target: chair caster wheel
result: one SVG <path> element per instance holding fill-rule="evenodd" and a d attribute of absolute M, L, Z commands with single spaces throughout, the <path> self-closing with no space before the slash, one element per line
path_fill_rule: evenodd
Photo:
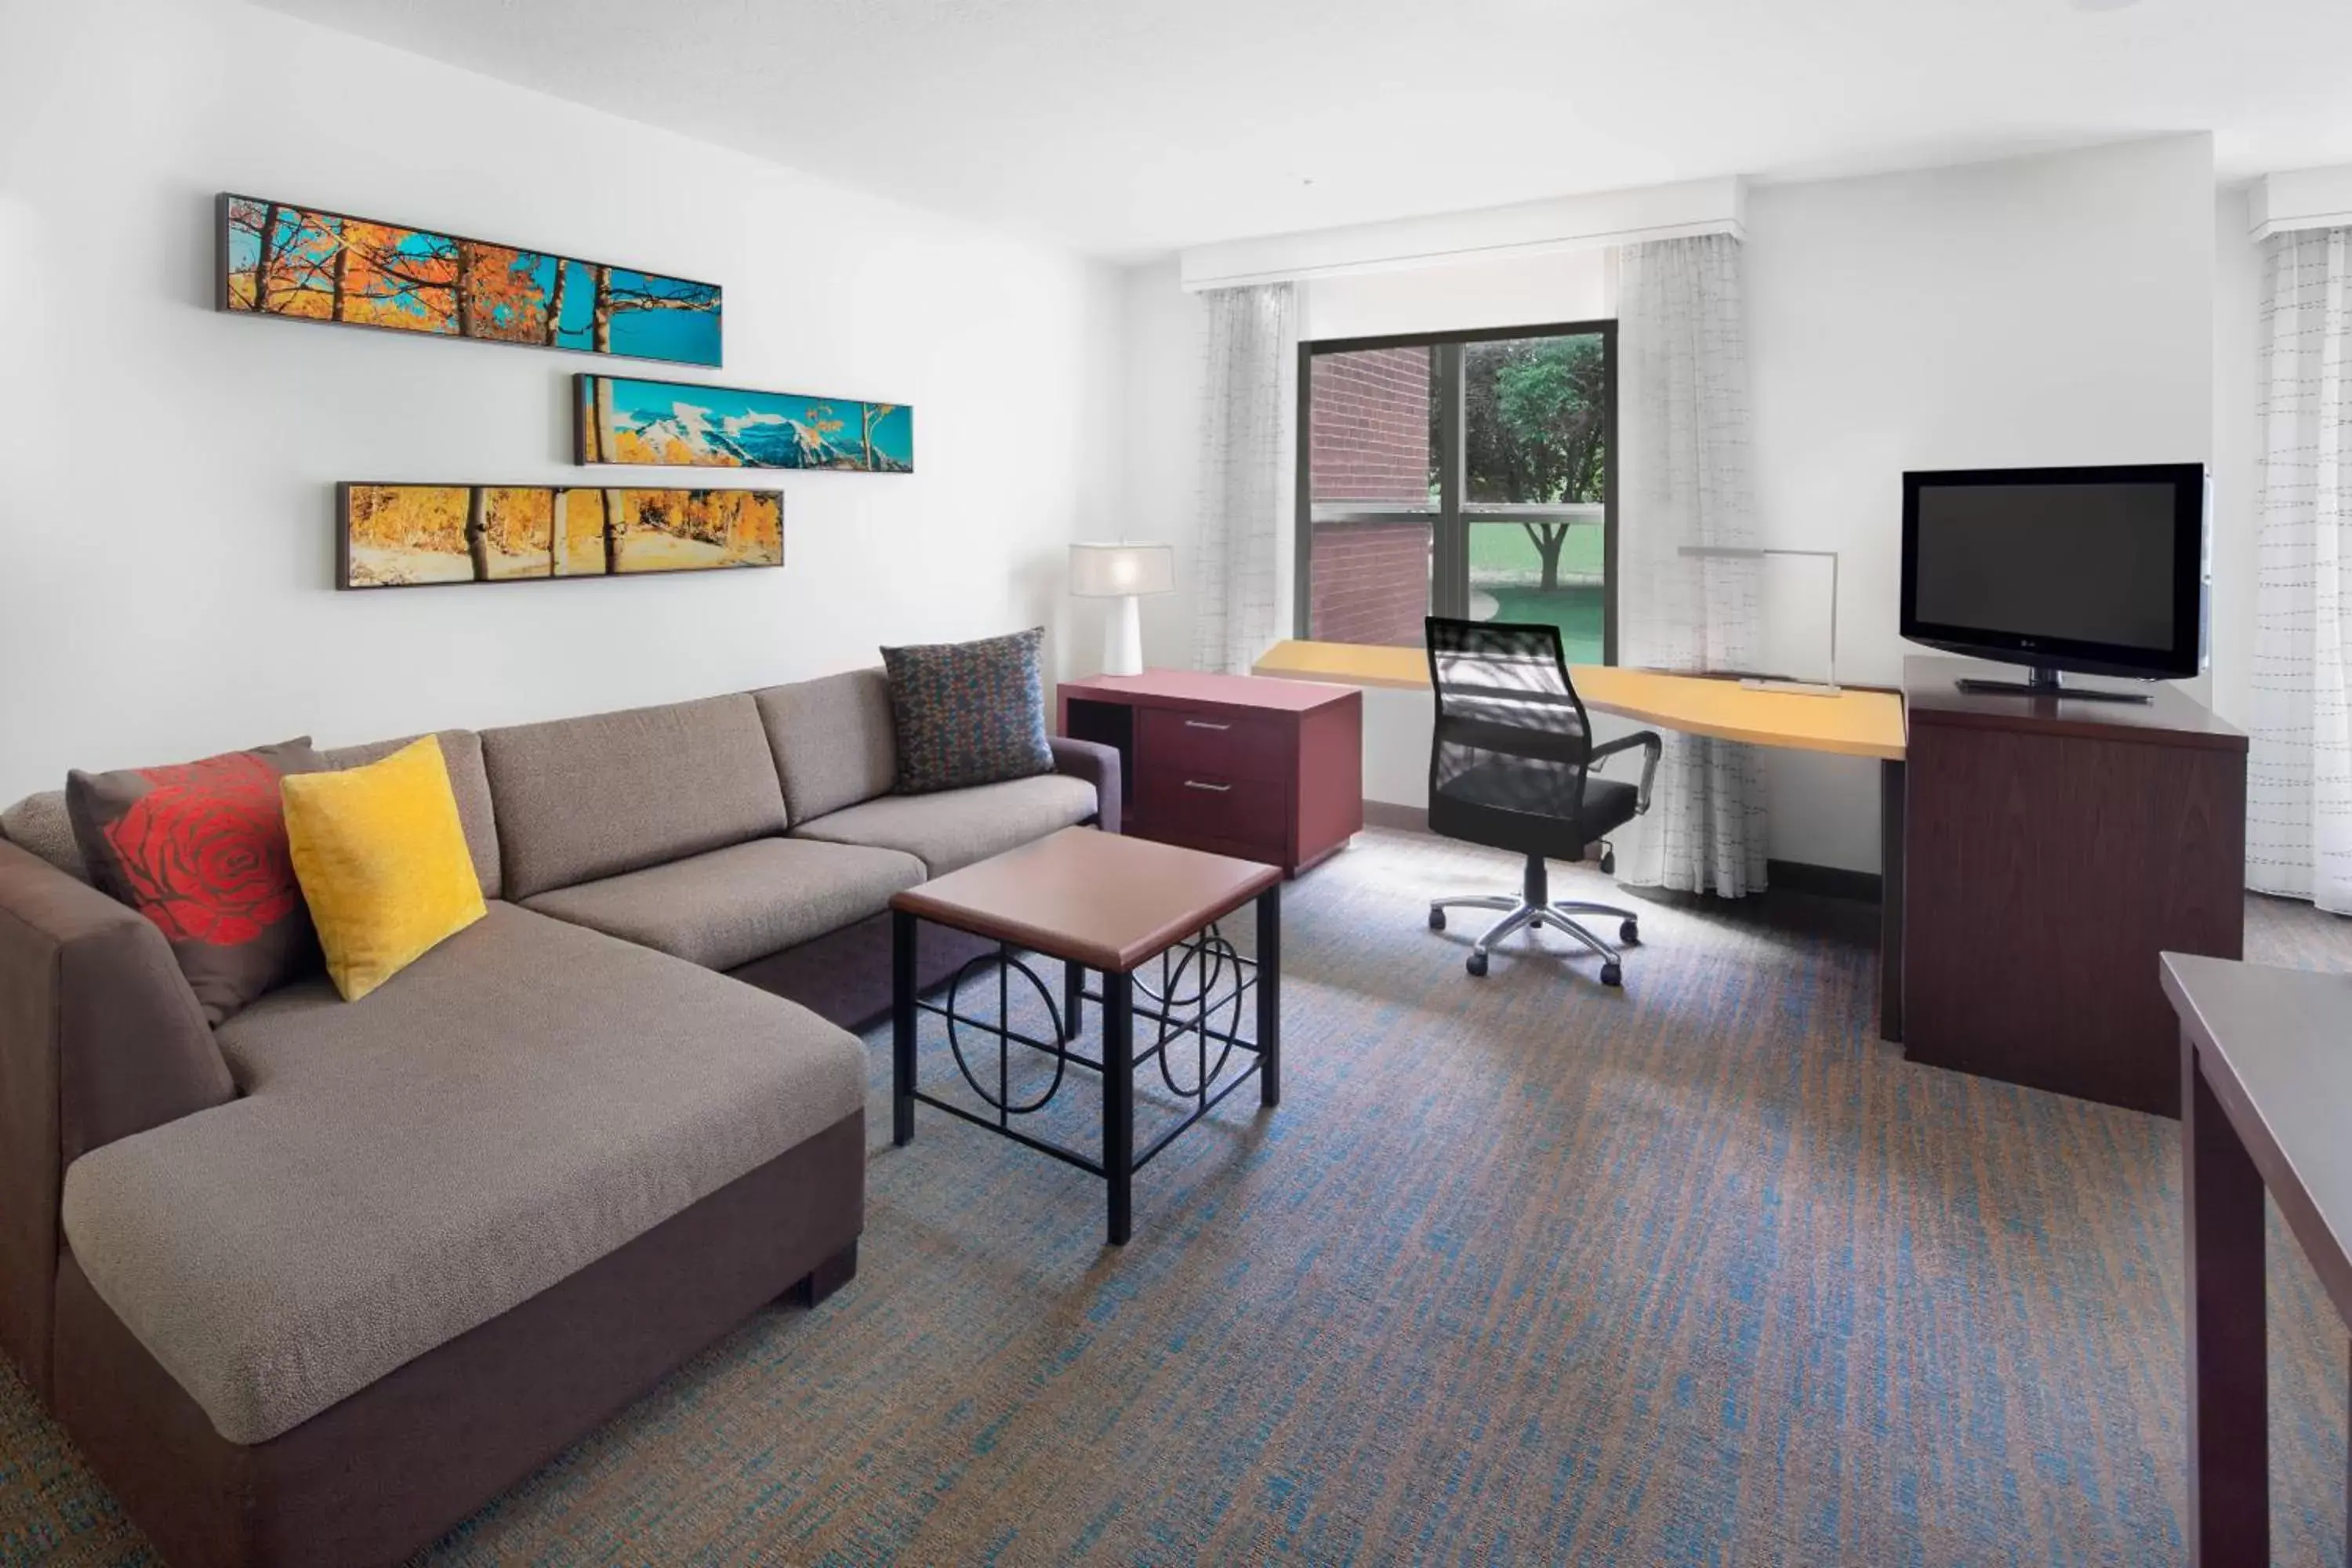
<path fill-rule="evenodd" d="M 1433 907 L 1428 913 L 1428 926 L 1432 931 L 1444 931 L 1446 928 L 1447 923 L 1444 912 L 1441 908 Z"/>
<path fill-rule="evenodd" d="M 1485 952 L 1474 952 L 1465 959 L 1465 970 L 1472 977 L 1483 977 L 1486 975 L 1488 966 L 1487 956 Z"/>
<path fill-rule="evenodd" d="M 1622 966 L 1619 963 L 1613 961 L 1603 963 L 1600 973 L 1600 980 L 1604 986 L 1622 987 Z"/>
<path fill-rule="evenodd" d="M 1599 862 L 1599 868 L 1603 875 L 1613 875 L 1615 865 L 1614 850 L 1605 849 Z"/>
<path fill-rule="evenodd" d="M 1637 920 L 1628 918 L 1622 922 L 1620 930 L 1621 942 L 1628 945 L 1638 944 L 1640 938 Z"/>

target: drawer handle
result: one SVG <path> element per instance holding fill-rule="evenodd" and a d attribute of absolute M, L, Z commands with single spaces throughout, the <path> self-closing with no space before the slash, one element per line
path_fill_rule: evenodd
<path fill-rule="evenodd" d="M 1229 731 L 1233 726 L 1228 722 L 1216 722 L 1188 718 L 1183 721 L 1184 727 L 1194 729 L 1219 731 Z"/>
<path fill-rule="evenodd" d="M 1229 793 L 1234 786 L 1230 784 L 1218 784 L 1192 779 L 1186 779 L 1183 786 L 1189 789 L 1219 794 Z"/>

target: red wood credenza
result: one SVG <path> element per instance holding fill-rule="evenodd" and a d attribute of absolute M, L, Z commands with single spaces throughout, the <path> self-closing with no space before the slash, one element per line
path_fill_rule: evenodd
<path fill-rule="evenodd" d="M 1065 736 L 1113 745 L 1122 754 L 1123 831 L 1140 837 L 1274 865 L 1293 875 L 1335 852 L 1362 827 L 1362 692 L 1352 687 L 1266 678 L 1153 670 L 1133 677 L 1097 676 L 1062 683 L 1058 689 L 1058 730 Z"/>

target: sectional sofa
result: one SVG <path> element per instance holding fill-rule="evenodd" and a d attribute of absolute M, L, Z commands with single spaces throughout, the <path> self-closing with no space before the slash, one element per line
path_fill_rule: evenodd
<path fill-rule="evenodd" d="M 83 881 L 59 799 L 37 795 L 0 816 L 0 1343 L 136 1521 L 174 1564 L 395 1562 L 510 1486 L 771 1300 L 816 1300 L 851 1277 L 863 1221 L 866 1055 L 851 1026 L 887 1007 L 887 901 L 896 890 L 1079 821 L 1118 828 L 1118 753 L 1056 741 L 1055 773 L 935 795 L 898 795 L 887 687 L 876 670 L 698 701 L 440 738 L 489 913 L 358 1004 L 341 1003 L 323 975 L 292 984 L 208 1028 L 159 931 Z M 933 981 L 970 953 L 941 941 L 927 954 Z M 337 767 L 386 755 L 391 742 L 327 753 Z"/>

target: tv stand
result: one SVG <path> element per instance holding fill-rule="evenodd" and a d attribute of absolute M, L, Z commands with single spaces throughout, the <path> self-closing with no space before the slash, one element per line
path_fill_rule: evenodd
<path fill-rule="evenodd" d="M 1958 689 L 1973 694 L 2008 694 L 2123 703 L 2149 704 L 2154 700 L 2148 693 L 2090 688 L 2063 687 L 2060 671 L 2050 667 L 2032 667 L 2028 679 L 2022 681 L 1964 676 L 1954 682 Z"/>
<path fill-rule="evenodd" d="M 1898 1028 L 1907 1059 L 2170 1117 L 2179 1115 L 2182 1085 L 2180 1027 L 2160 984 L 2160 952 L 2242 957 L 2245 913 L 2246 737 L 2169 684 L 2157 687 L 2150 706 L 2017 700 L 1960 692 L 1956 677 L 2004 674 L 1999 668 L 1915 656 L 1905 662 L 1906 761 L 1882 764 L 1895 775 L 1881 796 L 1895 828 L 1882 877 L 1899 910 L 1885 920 L 1899 949 Z"/>

